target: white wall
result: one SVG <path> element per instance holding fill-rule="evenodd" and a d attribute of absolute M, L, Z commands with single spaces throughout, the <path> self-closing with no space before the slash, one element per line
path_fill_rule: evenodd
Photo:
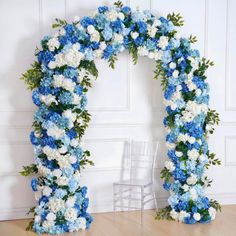
<path fill-rule="evenodd" d="M 50 25 L 56 17 L 70 19 L 77 15 L 86 15 L 100 5 L 111 1 L 50 0 L 0 0 L 0 112 L 0 219 L 22 218 L 29 207 L 34 204 L 33 195 L 29 186 L 30 178 L 21 177 L 18 173 L 22 166 L 32 162 L 33 158 L 32 148 L 28 138 L 35 108 L 31 102 L 30 92 L 26 90 L 25 85 L 18 79 L 34 60 L 33 54 L 35 46 L 43 35 L 51 33 Z M 122 150 L 124 142 L 133 138 L 137 139 L 158 139 L 161 143 L 157 166 L 157 174 L 163 165 L 166 154 L 164 143 L 164 131 L 162 127 L 162 121 L 164 110 L 162 103 L 162 96 L 159 81 L 152 81 L 153 62 L 142 58 L 136 67 L 132 65 L 130 58 L 126 53 L 119 56 L 115 71 L 110 70 L 104 62 L 98 61 L 100 75 L 89 95 L 89 107 L 93 117 L 85 138 L 86 145 L 91 151 L 95 166 L 87 169 L 83 173 L 83 184 L 88 185 L 90 200 L 90 211 L 108 211 L 112 209 L 112 182 L 118 180 L 121 166 Z M 211 105 L 220 112 L 222 123 L 210 141 L 212 151 L 216 152 L 222 160 L 222 167 L 213 167 L 209 174 L 215 181 L 208 193 L 225 204 L 236 203 L 236 160 L 234 149 L 236 141 L 236 85 L 233 70 L 235 60 L 236 20 L 234 12 L 236 8 L 236 2 L 232 0 L 149 0 L 131 0 L 126 3 L 134 7 L 138 5 L 143 9 L 151 9 L 155 14 L 164 15 L 173 11 L 180 12 L 187 21 L 181 32 L 186 36 L 192 34 L 197 36 L 199 40 L 196 45 L 204 55 L 215 61 L 215 67 L 208 72 L 211 86 Z M 164 204 L 167 195 L 162 189 L 157 177 L 159 203 Z"/>

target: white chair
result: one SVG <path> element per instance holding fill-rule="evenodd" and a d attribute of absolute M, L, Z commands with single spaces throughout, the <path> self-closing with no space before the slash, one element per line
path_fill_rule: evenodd
<path fill-rule="evenodd" d="M 130 149 L 129 156 L 130 161 L 129 178 L 118 182 L 113 183 L 113 209 L 115 213 L 118 208 L 127 208 L 128 210 L 133 209 L 141 209 L 141 225 L 143 222 L 143 212 L 145 204 L 153 200 L 157 209 L 157 206 L 154 185 L 154 172 L 155 162 L 157 154 L 158 144 L 157 142 L 151 142 L 131 141 L 130 145 Z M 140 207 L 135 206 L 131 206 L 131 202 L 137 202 L 138 200 L 141 204 Z M 139 198 L 136 198 L 136 194 L 140 196 Z M 124 206 L 124 200 L 127 203 Z"/>

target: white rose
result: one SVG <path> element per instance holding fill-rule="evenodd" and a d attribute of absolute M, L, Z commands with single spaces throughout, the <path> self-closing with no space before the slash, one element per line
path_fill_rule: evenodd
<path fill-rule="evenodd" d="M 165 50 L 168 45 L 168 37 L 164 36 L 161 36 L 159 40 L 158 45 L 162 50 Z"/>
<path fill-rule="evenodd" d="M 175 220 L 179 219 L 178 218 L 178 212 L 176 212 L 173 208 L 170 212 L 170 216 Z"/>
<path fill-rule="evenodd" d="M 103 40 L 101 43 L 100 41 L 100 46 L 98 47 L 102 50 L 106 50 L 105 49 L 107 46 L 105 42 Z"/>
<path fill-rule="evenodd" d="M 211 207 L 208 209 L 208 211 L 210 216 L 213 221 L 215 218 L 216 212 L 215 208 Z"/>
<path fill-rule="evenodd" d="M 175 151 L 175 155 L 178 157 L 184 156 L 183 155 L 183 153 L 179 151 Z"/>
<path fill-rule="evenodd" d="M 62 175 L 62 171 L 59 169 L 55 169 L 55 171 L 54 169 L 52 173 L 53 175 L 54 176 L 58 178 Z"/>
<path fill-rule="evenodd" d="M 178 70 L 174 70 L 174 73 L 173 71 L 172 75 L 174 78 L 178 78 L 179 74 L 179 71 Z"/>
<path fill-rule="evenodd" d="M 86 228 L 86 219 L 82 217 L 80 217 L 78 218 L 79 224 L 79 228 L 85 230 Z"/>
<path fill-rule="evenodd" d="M 61 209 L 65 207 L 65 204 L 63 200 L 62 199 L 54 198 L 50 198 L 48 205 L 49 209 L 50 210 L 54 213 L 56 213 L 61 210 Z"/>
<path fill-rule="evenodd" d="M 48 229 L 52 227 L 53 225 L 54 227 L 54 223 L 56 222 L 52 221 L 45 220 L 42 225 L 44 227 L 42 228 Z"/>
<path fill-rule="evenodd" d="M 74 221 L 77 217 L 77 213 L 76 209 L 72 208 L 68 208 L 67 210 L 66 208 L 66 211 L 64 215 L 66 220 L 69 221 Z"/>
<path fill-rule="evenodd" d="M 171 69 L 175 69 L 176 67 L 176 63 L 172 62 L 169 64 L 169 68 Z"/>
<path fill-rule="evenodd" d="M 47 43 L 48 47 L 50 51 L 54 51 L 54 50 L 59 48 L 60 46 L 60 44 L 57 38 L 55 37 L 51 38 Z"/>
<path fill-rule="evenodd" d="M 115 10 L 111 10 L 106 13 L 107 17 L 110 21 L 115 21 L 117 19 L 118 15 L 117 11 Z"/>
<path fill-rule="evenodd" d="M 89 34 L 93 34 L 95 31 L 95 27 L 93 25 L 89 25 L 87 28 L 87 30 Z"/>
<path fill-rule="evenodd" d="M 54 137 L 52 138 L 58 139 L 62 138 L 65 134 L 65 130 L 61 129 L 56 126 L 55 126 L 51 128 L 50 127 L 47 131 L 47 135 L 50 136 Z"/>
<path fill-rule="evenodd" d="M 118 13 L 118 18 L 122 20 L 124 20 L 125 17 L 123 13 L 121 12 Z"/>
<path fill-rule="evenodd" d="M 47 214 L 46 218 L 48 221 L 52 221 L 56 220 L 56 215 L 53 213 L 51 212 Z"/>
<path fill-rule="evenodd" d="M 171 161 L 166 161 L 165 163 L 165 167 L 171 172 L 173 172 L 175 170 L 175 166 L 173 162 Z"/>
<path fill-rule="evenodd" d="M 200 221 L 201 217 L 202 216 L 198 213 L 194 213 L 193 216 L 193 217 L 196 221 Z"/>
<path fill-rule="evenodd" d="M 73 195 L 73 197 L 69 197 L 66 202 L 66 207 L 70 208 L 74 206 L 75 204 L 76 199 Z"/>
<path fill-rule="evenodd" d="M 50 187 L 46 186 L 45 186 L 43 190 L 43 195 L 48 196 L 50 196 L 51 192 L 52 194 L 52 189 Z"/>
<path fill-rule="evenodd" d="M 182 188 L 184 191 L 185 192 L 189 191 L 189 186 L 186 184 L 185 183 L 182 187 Z"/>
<path fill-rule="evenodd" d="M 69 159 L 70 163 L 73 164 L 77 162 L 77 157 L 75 156 L 70 156 Z"/>
<path fill-rule="evenodd" d="M 190 185 L 195 185 L 197 181 L 198 180 L 196 175 L 195 174 L 191 174 L 191 176 L 187 178 L 187 184 Z"/>
<path fill-rule="evenodd" d="M 199 155 L 199 154 L 198 150 L 194 149 L 190 150 L 187 152 L 187 154 L 189 159 L 195 161 L 198 159 Z"/>
<path fill-rule="evenodd" d="M 139 35 L 139 33 L 137 32 L 131 32 L 131 37 L 135 40 Z"/>
<path fill-rule="evenodd" d="M 181 222 L 183 222 L 184 218 L 188 216 L 189 214 L 185 211 L 180 211 L 179 214 L 178 220 Z"/>

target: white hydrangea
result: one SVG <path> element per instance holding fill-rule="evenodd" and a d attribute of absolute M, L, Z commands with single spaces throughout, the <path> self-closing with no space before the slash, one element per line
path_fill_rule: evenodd
<path fill-rule="evenodd" d="M 51 170 L 41 164 L 40 163 L 37 167 L 38 169 L 38 173 L 43 176 L 48 176 L 46 175 L 50 174 L 51 171 L 49 171 Z"/>
<path fill-rule="evenodd" d="M 52 189 L 50 187 L 46 186 L 43 188 L 43 195 L 48 196 L 50 196 L 52 192 Z"/>
<path fill-rule="evenodd" d="M 41 93 L 40 98 L 41 102 L 42 102 L 48 106 L 49 106 L 53 103 L 58 104 L 58 103 L 55 96 L 51 95 L 53 94 L 43 95 Z"/>
<path fill-rule="evenodd" d="M 60 42 L 59 44 L 58 38 L 54 37 L 50 39 L 47 43 L 48 47 L 50 51 L 54 51 L 54 50 L 59 48 L 60 46 Z"/>
<path fill-rule="evenodd" d="M 53 211 L 51 212 L 56 213 L 61 210 L 65 207 L 65 203 L 64 200 L 57 198 L 50 198 L 49 201 L 48 206 L 50 211 Z"/>
<path fill-rule="evenodd" d="M 198 159 L 199 155 L 199 154 L 198 150 L 193 148 L 194 149 L 188 150 L 187 154 L 189 159 L 189 160 L 194 161 L 196 161 Z"/>
<path fill-rule="evenodd" d="M 93 42 L 99 42 L 100 40 L 100 33 L 97 31 L 93 31 L 95 32 L 91 34 L 91 36 L 90 41 Z"/>
<path fill-rule="evenodd" d="M 208 209 L 208 211 L 210 216 L 213 221 L 215 218 L 216 212 L 215 208 L 211 207 Z"/>
<path fill-rule="evenodd" d="M 62 138 L 65 134 L 65 130 L 58 128 L 56 125 L 52 127 L 47 130 L 47 135 L 52 137 L 57 140 Z"/>
<path fill-rule="evenodd" d="M 71 164 L 75 164 L 77 161 L 77 157 L 75 156 L 70 156 L 69 159 L 69 161 Z"/>
<path fill-rule="evenodd" d="M 195 188 L 191 188 L 189 192 L 190 193 L 190 197 L 193 201 L 197 200 L 198 196 L 198 194 Z"/>
<path fill-rule="evenodd" d="M 76 197 L 74 196 L 70 197 L 69 197 L 66 202 L 66 207 L 69 208 L 74 207 L 76 201 Z"/>
<path fill-rule="evenodd" d="M 118 12 L 117 11 L 112 9 L 113 10 L 111 10 L 107 12 L 106 11 L 106 15 L 108 19 L 108 20 L 112 21 L 112 22 L 117 20 L 118 14 Z"/>
<path fill-rule="evenodd" d="M 191 174 L 190 177 L 187 178 L 187 184 L 190 185 L 195 185 L 197 181 L 198 180 L 196 175 L 195 174 Z"/>
<path fill-rule="evenodd" d="M 153 26 L 148 25 L 147 30 L 147 34 L 152 38 L 154 38 L 156 34 L 157 30 L 157 28 L 156 27 L 152 25 Z"/>
<path fill-rule="evenodd" d="M 122 43 L 123 42 L 123 38 L 122 34 L 118 34 L 116 32 L 113 37 L 113 41 L 116 43 Z"/>
<path fill-rule="evenodd" d="M 186 217 L 190 215 L 185 211 L 180 211 L 178 217 L 178 221 L 183 222 L 183 221 L 185 218 Z"/>
<path fill-rule="evenodd" d="M 51 160 L 56 159 L 60 157 L 60 154 L 57 149 L 53 149 L 48 146 L 44 146 L 42 150 L 44 154 L 46 154 L 48 159 Z"/>
<path fill-rule="evenodd" d="M 78 95 L 74 93 L 73 96 L 73 104 L 78 105 L 79 105 L 81 101 L 81 97 Z"/>
<path fill-rule="evenodd" d="M 58 177 L 58 179 L 56 181 L 58 185 L 63 186 L 68 185 L 68 178 L 64 176 L 62 176 Z"/>
<path fill-rule="evenodd" d="M 165 167 L 171 172 L 173 172 L 175 170 L 175 166 L 173 162 L 168 160 L 168 161 L 165 162 Z"/>
<path fill-rule="evenodd" d="M 56 220 L 56 215 L 53 213 L 51 212 L 47 214 L 46 218 L 48 221 L 52 221 L 52 222 Z"/>
<path fill-rule="evenodd" d="M 168 39 L 169 41 L 168 37 L 164 36 L 161 36 L 159 40 L 158 45 L 162 50 L 165 50 L 168 45 Z"/>
<path fill-rule="evenodd" d="M 53 227 L 55 223 L 56 222 L 52 221 L 45 220 L 42 225 L 43 228 L 48 229 L 52 227 L 52 225 Z"/>
<path fill-rule="evenodd" d="M 176 212 L 173 208 L 170 212 L 170 216 L 175 220 L 178 220 L 179 215 L 178 212 Z"/>
<path fill-rule="evenodd" d="M 62 156 L 57 160 L 58 162 L 58 166 L 59 164 L 60 168 L 69 168 L 71 165 L 69 158 L 66 156 Z"/>
<path fill-rule="evenodd" d="M 86 228 L 86 219 L 82 217 L 79 217 L 78 220 L 79 224 L 79 228 L 83 230 L 87 229 Z"/>
<path fill-rule="evenodd" d="M 57 177 L 57 178 L 61 177 L 62 173 L 63 172 L 59 169 L 56 169 L 52 171 L 53 176 Z"/>
<path fill-rule="evenodd" d="M 76 220 L 77 216 L 77 212 L 75 208 L 69 208 L 67 209 L 66 210 L 66 211 L 64 215 L 66 220 L 68 221 L 72 221 Z"/>
<path fill-rule="evenodd" d="M 74 82 L 70 79 L 65 78 L 63 75 L 55 75 L 53 76 L 54 80 L 53 84 L 55 88 L 60 87 L 61 87 L 71 92 L 73 92 L 76 85 L 75 82 Z"/>

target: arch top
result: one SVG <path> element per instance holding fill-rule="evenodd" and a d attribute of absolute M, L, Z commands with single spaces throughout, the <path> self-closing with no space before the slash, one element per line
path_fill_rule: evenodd
<path fill-rule="evenodd" d="M 209 60 L 200 57 L 199 51 L 193 48 L 192 44 L 197 40 L 192 35 L 188 38 L 181 37 L 177 29 L 184 24 L 182 18 L 179 14 L 170 14 L 166 17 L 157 17 L 148 11 L 133 10 L 128 6 L 123 6 L 121 2 L 117 2 L 113 7 L 101 6 L 90 16 L 75 19 L 72 23 L 57 19 L 53 27 L 59 29 L 54 35 L 44 37 L 41 42 L 41 49 L 36 50 L 37 60 L 22 78 L 32 92 L 32 100 L 38 108 L 34 116 L 33 129 L 30 136 L 35 152 L 35 163 L 23 168 L 22 175 L 38 174 L 32 180 L 31 185 L 36 194 L 37 206 L 32 209 L 34 218 L 29 227 L 38 233 L 47 233 L 56 234 L 88 228 L 92 221 L 92 217 L 87 212 L 88 205 L 87 188 L 80 186 L 80 171 L 86 164 L 93 164 L 89 158 L 90 152 L 81 146 L 82 139 L 90 120 L 90 115 L 86 108 L 87 100 L 86 93 L 92 85 L 91 80 L 93 76 L 97 77 L 98 73 L 94 60 L 100 58 L 107 61 L 113 69 L 119 53 L 127 49 L 136 64 L 139 56 L 145 56 L 156 61 L 156 68 L 154 72 L 154 79 L 160 79 L 164 94 L 164 102 L 167 114 L 164 120 L 164 124 L 167 133 L 166 140 L 169 160 L 165 162 L 165 166 L 161 172 L 161 177 L 164 181 L 164 188 L 171 193 L 168 202 L 169 206 L 159 210 L 157 214 L 158 219 L 172 219 L 191 224 L 198 222 L 206 223 L 214 219 L 216 211 L 220 209 L 220 205 L 214 200 L 210 200 L 205 194 L 205 189 L 211 182 L 205 175 L 206 169 L 212 164 L 220 164 L 219 160 L 209 150 L 207 141 L 209 136 L 214 130 L 214 125 L 219 123 L 219 116 L 217 112 L 209 108 L 209 86 L 206 80 L 206 70 L 214 64 Z"/>

